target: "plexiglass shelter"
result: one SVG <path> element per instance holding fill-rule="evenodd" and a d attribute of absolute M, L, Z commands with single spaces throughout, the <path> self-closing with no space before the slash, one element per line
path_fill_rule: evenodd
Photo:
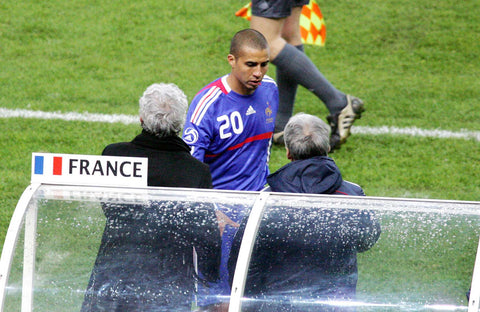
<path fill-rule="evenodd" d="M 231 273 L 231 294 L 227 299 L 231 311 L 477 311 L 480 292 L 478 249 L 480 233 L 480 202 L 314 195 L 259 192 L 244 192 L 137 186 L 103 186 L 85 181 L 79 185 L 72 183 L 39 182 L 32 178 L 33 183 L 26 188 L 13 214 L 2 251 L 0 271 L 0 311 L 88 311 L 85 307 L 102 244 L 112 236 L 121 238 L 107 248 L 122 248 L 122 243 L 146 234 L 150 240 L 161 240 L 165 230 L 177 233 L 174 228 L 185 226 L 181 217 L 206 209 L 240 209 L 246 213 L 234 240 L 229 268 Z M 155 289 L 108 283 L 97 289 L 95 295 L 144 302 L 144 307 L 135 306 L 141 311 L 194 311 L 199 309 L 196 291 L 178 284 L 176 293 L 163 289 L 164 285 L 173 283 L 168 276 L 162 276 L 162 284 Z M 125 265 L 144 281 L 157 278 L 141 271 L 145 269 L 134 261 L 152 257 L 141 248 L 128 249 L 127 256 L 110 258 L 104 262 L 104 279 L 114 279 L 119 266 L 133 259 Z M 194 217 L 199 223 L 183 227 L 177 241 L 206 243 L 206 238 L 199 242 L 196 237 L 205 237 L 207 223 Z M 162 300 L 174 302 L 179 294 L 188 296 L 188 305 L 162 306 Z M 195 249 L 197 271 L 204 264 Z M 144 296 L 162 297 L 153 304 Z M 136 219 L 126 227 L 121 218 Z M 114 222 L 108 214 L 108 208 L 116 213 Z M 116 230 L 105 235 L 107 227 Z"/>

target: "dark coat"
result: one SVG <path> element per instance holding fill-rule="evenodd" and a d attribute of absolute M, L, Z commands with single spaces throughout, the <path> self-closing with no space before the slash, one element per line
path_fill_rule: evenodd
<path fill-rule="evenodd" d="M 267 177 L 267 181 L 271 191 L 279 192 L 322 194 L 353 195 L 362 196 L 365 195 L 361 187 L 353 183 L 343 180 L 339 169 L 331 158 L 324 156 L 317 156 L 307 159 L 294 161 L 289 163 Z"/>
<path fill-rule="evenodd" d="M 211 206 L 187 202 L 167 201 L 151 201 L 140 204 L 124 204 L 105 201 L 102 205 L 106 218 L 106 224 L 100 246 L 81 311 L 190 311 L 194 290 L 195 279 L 201 282 L 195 273 L 193 263 L 193 247 L 197 253 L 199 269 L 206 281 L 215 281 L 218 277 L 221 240 L 214 210 Z M 103 155 L 148 157 L 148 186 L 154 186 L 211 188 L 211 179 L 208 167 L 191 156 L 187 145 L 179 137 L 158 138 L 144 131 L 131 142 L 113 144 L 106 147 Z"/>
<path fill-rule="evenodd" d="M 202 188 L 212 188 L 211 176 L 208 165 L 207 165 L 190 155 L 190 148 L 181 138 L 174 136 L 159 138 L 143 130 L 141 134 L 136 137 L 130 142 L 117 143 L 108 145 L 101 155 L 139 157 L 148 157 L 148 186 L 177 187 Z"/>
<path fill-rule="evenodd" d="M 319 306 L 318 303 L 296 305 L 290 300 L 352 300 L 355 295 L 357 279 L 357 253 L 367 250 L 375 244 L 380 234 L 380 226 L 372 212 L 352 209 L 314 209 L 291 206 L 272 206 L 266 211 L 258 231 L 246 282 L 245 296 L 258 299 L 244 305 L 245 311 L 349 311 L 351 310 Z M 327 157 L 315 157 L 310 159 L 292 162 L 266 178 L 272 191 L 302 193 L 364 195 L 363 190 L 357 185 L 344 181 L 334 161 Z M 246 224 L 246 217 L 238 230 L 233 244 L 229 267 L 230 273 L 234 272 L 239 249 Z"/>

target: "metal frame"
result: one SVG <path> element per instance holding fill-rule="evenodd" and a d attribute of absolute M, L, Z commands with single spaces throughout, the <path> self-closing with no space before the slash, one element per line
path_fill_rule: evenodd
<path fill-rule="evenodd" d="M 260 193 L 260 194 L 251 210 L 248 221 L 246 225 L 245 232 L 241 244 L 233 281 L 232 286 L 229 308 L 229 312 L 241 311 L 241 300 L 243 296 L 251 255 L 260 223 L 262 218 L 269 193 Z"/>
<path fill-rule="evenodd" d="M 6 287 L 9 276 L 15 248 L 29 203 L 34 194 L 41 184 L 31 184 L 24 191 L 19 200 L 12 216 L 5 240 L 0 260 L 0 312 L 3 312 L 6 292 Z M 33 299 L 32 295 L 33 291 L 32 284 L 29 284 L 30 289 L 24 285 L 22 293 L 22 297 L 24 292 L 30 293 L 30 300 Z M 36 224 L 36 208 L 35 210 L 35 215 L 29 214 L 28 218 L 29 222 L 34 218 Z M 33 258 L 27 260 L 34 265 L 34 250 L 35 246 L 33 241 Z M 30 310 L 24 310 L 23 300 L 27 300 L 27 297 L 22 299 L 22 311 L 28 311 Z M 35 232 L 26 234 L 28 236 L 32 235 L 35 236 Z M 27 243 L 28 239 L 26 238 L 25 242 Z M 31 239 L 29 244 L 32 244 Z M 31 302 L 30 304 L 30 309 L 31 311 Z M 29 308 L 25 306 L 25 309 Z M 27 269 L 31 270 L 32 268 Z"/>
<path fill-rule="evenodd" d="M 480 237 L 479 240 L 479 245 L 477 246 L 477 250 L 475 263 L 472 278 L 471 288 L 470 292 L 470 296 L 468 306 L 468 312 L 476 312 L 479 310 L 480 292 Z"/>

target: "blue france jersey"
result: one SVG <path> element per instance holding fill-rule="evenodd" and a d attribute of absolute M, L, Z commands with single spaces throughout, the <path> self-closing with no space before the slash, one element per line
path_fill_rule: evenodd
<path fill-rule="evenodd" d="M 203 88 L 194 98 L 189 108 L 183 134 L 183 139 L 192 149 L 192 155 L 203 162 L 209 164 L 214 188 L 220 189 L 257 191 L 262 189 L 266 183 L 266 178 L 269 173 L 268 167 L 271 139 L 278 107 L 278 90 L 276 84 L 272 78 L 264 76 L 261 84 L 252 95 L 241 95 L 231 90 L 226 81 L 227 76 L 223 76 Z"/>

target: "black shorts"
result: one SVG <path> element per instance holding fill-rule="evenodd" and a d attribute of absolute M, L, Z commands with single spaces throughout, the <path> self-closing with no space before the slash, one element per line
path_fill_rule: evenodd
<path fill-rule="evenodd" d="M 270 18 L 284 18 L 290 16 L 293 7 L 300 7 L 309 3 L 311 0 L 252 0 L 252 15 L 261 17 Z"/>

